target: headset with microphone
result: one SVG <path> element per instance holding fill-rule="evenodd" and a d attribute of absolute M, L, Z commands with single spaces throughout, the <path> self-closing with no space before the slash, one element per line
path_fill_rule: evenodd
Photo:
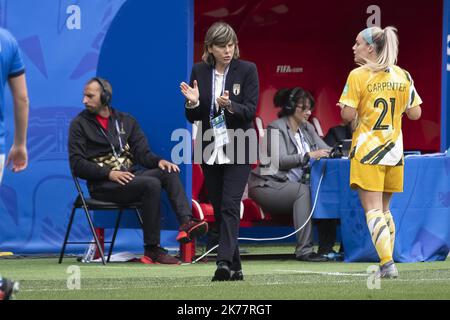
<path fill-rule="evenodd" d="M 294 113 L 295 111 L 297 102 L 294 99 L 296 95 L 301 89 L 302 88 L 296 87 L 292 89 L 289 95 L 288 99 L 286 103 L 283 107 L 288 113 L 289 115 Z"/>
<path fill-rule="evenodd" d="M 122 140 L 121 134 L 125 134 L 123 131 L 123 122 L 120 122 L 122 128 L 120 131 L 119 124 L 119 119 L 115 117 L 114 120 L 116 130 L 117 134 L 117 138 L 120 146 L 119 153 L 115 150 L 114 144 L 111 142 L 109 137 L 104 130 L 100 128 L 101 131 L 110 144 L 113 152 L 117 159 L 119 154 L 123 152 L 124 148 L 124 143 Z M 95 77 L 90 80 L 95 81 L 99 84 L 101 88 L 100 101 L 102 105 L 110 107 L 110 104 L 112 96 L 111 90 L 107 90 L 105 83 L 110 83 L 106 80 L 98 77 Z"/>
<path fill-rule="evenodd" d="M 105 82 L 105 80 L 101 78 L 97 77 L 92 78 L 92 81 L 96 81 L 100 86 L 101 87 L 100 102 L 101 102 L 103 106 L 110 106 L 110 104 L 112 96 L 110 91 L 106 89 Z"/>

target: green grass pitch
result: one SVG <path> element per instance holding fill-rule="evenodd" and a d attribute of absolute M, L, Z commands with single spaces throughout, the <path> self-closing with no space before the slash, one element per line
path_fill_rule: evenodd
<path fill-rule="evenodd" d="M 205 299 L 222 300 L 266 299 L 270 300 L 317 299 L 450 299 L 450 258 L 442 262 L 397 264 L 401 276 L 394 280 L 381 280 L 378 286 L 369 275 L 366 270 L 375 263 L 348 263 L 338 262 L 316 263 L 299 262 L 292 259 L 243 259 L 243 266 L 245 281 L 235 282 L 210 282 L 215 269 L 214 259 L 189 265 L 146 265 L 138 263 L 111 263 L 104 266 L 97 263 L 84 264 L 77 262 L 75 258 L 68 256 L 60 266 L 56 258 L 36 259 L 0 259 L 0 271 L 3 276 L 20 281 L 20 290 L 16 297 L 17 300 L 86 299 L 130 299 L 201 300 Z M 74 274 L 71 266 L 79 267 L 80 276 L 79 289 L 68 289 L 68 283 L 76 287 L 76 282 L 70 277 Z M 279 248 L 264 247 L 264 251 L 279 251 Z M 292 246 L 287 246 L 285 250 L 292 251 Z"/>

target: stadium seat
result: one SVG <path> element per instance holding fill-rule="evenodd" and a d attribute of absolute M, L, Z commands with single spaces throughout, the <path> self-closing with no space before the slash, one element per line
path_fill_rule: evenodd
<path fill-rule="evenodd" d="M 213 205 L 208 202 L 206 195 L 206 190 L 204 184 L 204 178 L 202 169 L 200 164 L 192 164 L 192 214 L 193 218 L 206 221 L 209 226 L 215 222 Z M 195 256 L 196 240 L 186 243 L 180 245 L 180 253 L 182 262 L 191 263 Z"/>
<path fill-rule="evenodd" d="M 324 136 L 324 135 L 319 119 L 317 117 L 313 117 L 312 116 L 311 121 L 315 128 L 318 134 L 322 139 Z"/>
<path fill-rule="evenodd" d="M 133 203 L 121 204 L 101 201 L 85 197 L 77 177 L 73 173 L 72 177 L 76 187 L 78 195 L 73 204 L 71 213 L 59 259 L 59 263 L 63 263 L 62 262 L 67 244 L 91 244 L 95 243 L 99 254 L 103 264 L 106 264 L 103 248 L 103 243 L 110 243 L 109 253 L 108 255 L 107 262 L 109 262 L 113 249 L 117 233 L 120 223 L 123 211 L 127 209 L 133 209 L 142 227 L 143 221 L 139 211 L 140 203 Z M 98 237 L 90 214 L 90 210 L 98 210 L 105 211 L 118 210 L 114 231 L 111 241 L 101 242 Z M 95 242 L 68 242 L 75 214 L 78 209 L 83 209 L 87 219 L 94 241 Z"/>
<path fill-rule="evenodd" d="M 199 164 L 193 164 L 192 167 L 192 213 L 194 218 L 207 221 L 209 223 L 215 223 L 214 211 L 211 203 L 207 200 L 207 194 L 206 189 L 204 185 L 204 177 L 202 169 Z"/>
<path fill-rule="evenodd" d="M 212 224 L 215 222 L 214 214 L 214 210 L 212 204 L 207 200 L 207 196 L 206 189 L 204 185 L 204 178 L 202 169 L 200 164 L 193 164 L 192 165 L 192 212 L 193 218 L 206 221 L 208 224 L 210 229 Z M 192 261 L 195 256 L 196 240 L 180 245 L 181 260 L 188 263 Z"/>
<path fill-rule="evenodd" d="M 256 116 L 254 121 L 256 130 L 257 130 L 258 137 L 259 141 L 264 138 L 264 123 L 262 119 L 258 116 Z"/>

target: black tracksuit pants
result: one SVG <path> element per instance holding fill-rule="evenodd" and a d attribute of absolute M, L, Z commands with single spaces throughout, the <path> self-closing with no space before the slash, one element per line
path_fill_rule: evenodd
<path fill-rule="evenodd" d="M 174 172 L 169 173 L 158 168 L 136 172 L 132 181 L 125 185 L 110 181 L 94 182 L 90 183 L 90 193 L 92 198 L 104 201 L 108 201 L 120 203 L 142 202 L 141 212 L 143 220 L 143 225 L 144 247 L 151 246 L 160 245 L 160 202 L 161 188 L 167 192 L 169 200 L 180 224 L 189 220 L 192 215 L 191 206 L 187 199 L 184 189 L 179 177 L 178 173 Z"/>

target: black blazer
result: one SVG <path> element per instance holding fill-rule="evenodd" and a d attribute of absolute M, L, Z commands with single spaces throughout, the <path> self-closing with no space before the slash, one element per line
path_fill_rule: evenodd
<path fill-rule="evenodd" d="M 225 83 L 225 90 L 229 91 L 233 114 L 225 110 L 225 114 L 227 129 L 242 129 L 250 138 L 246 139 L 245 147 L 238 148 L 238 142 L 236 136 L 234 139 L 233 157 L 229 157 L 234 163 L 245 158 L 244 162 L 245 164 L 256 162 L 257 156 L 257 137 L 253 122 L 255 116 L 259 93 L 259 83 L 256 65 L 251 62 L 232 59 Z M 200 96 L 200 105 L 194 109 L 185 108 L 185 113 L 188 120 L 192 123 L 195 121 L 201 121 L 201 126 L 196 139 L 197 144 L 199 141 L 199 134 L 203 137 L 205 131 L 211 128 L 210 123 L 210 111 L 212 95 L 212 72 L 213 66 L 209 66 L 205 62 L 201 62 L 194 65 L 192 71 L 190 81 L 190 86 L 193 87 L 193 81 L 197 80 Z M 213 140 L 202 140 L 202 152 Z M 228 156 L 230 151 L 226 149 L 230 148 L 231 141 L 224 149 Z M 198 158 L 193 160 L 197 162 Z"/>

